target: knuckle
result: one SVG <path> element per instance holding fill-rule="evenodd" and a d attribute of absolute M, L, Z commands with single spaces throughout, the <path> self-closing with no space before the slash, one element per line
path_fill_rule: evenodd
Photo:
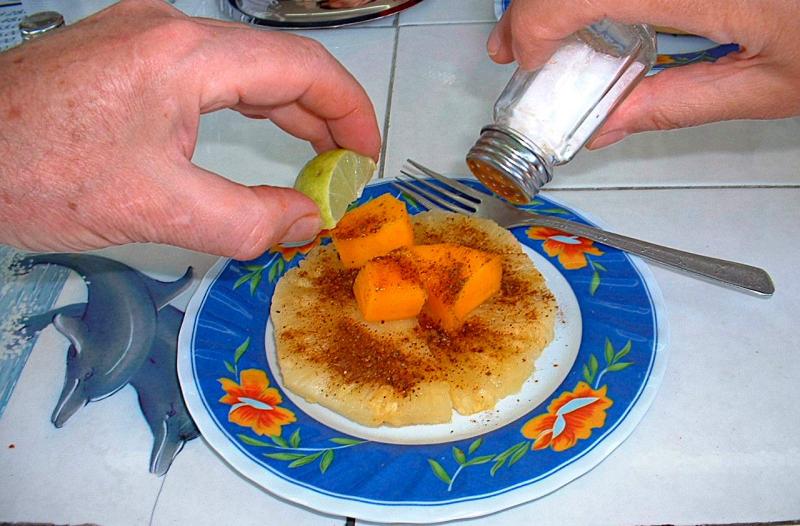
<path fill-rule="evenodd" d="M 304 37 L 300 37 L 302 44 L 302 55 L 306 62 L 308 64 L 313 66 L 322 63 L 330 61 L 332 57 L 323 44 L 318 41 Z"/>
<path fill-rule="evenodd" d="M 649 119 L 649 128 L 653 130 L 672 130 L 680 128 L 685 125 L 680 121 L 675 113 L 664 108 L 658 108 L 653 108 L 653 109 Z"/>
<path fill-rule="evenodd" d="M 150 30 L 147 34 L 149 41 L 155 45 L 160 47 L 164 46 L 174 48 L 183 46 L 196 47 L 207 39 L 207 31 L 204 27 L 188 18 L 180 17 L 171 17 L 163 19 Z"/>
<path fill-rule="evenodd" d="M 250 260 L 258 257 L 275 244 L 277 235 L 276 230 L 276 224 L 280 223 L 280 219 L 275 216 L 274 211 L 264 205 L 254 194 L 250 205 L 243 208 L 238 220 L 226 234 L 228 249 L 231 257 L 242 260 Z"/>
<path fill-rule="evenodd" d="M 235 241 L 231 248 L 231 257 L 241 260 L 251 260 L 257 258 L 267 250 L 273 243 L 273 237 L 272 228 L 262 220 L 258 220 L 253 223 L 233 234 L 231 237 Z"/>

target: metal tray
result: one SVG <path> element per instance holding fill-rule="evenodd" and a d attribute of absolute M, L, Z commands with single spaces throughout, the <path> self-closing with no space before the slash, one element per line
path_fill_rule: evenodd
<path fill-rule="evenodd" d="M 234 20 L 256 25 L 280 28 L 328 28 L 360 23 L 392 15 L 421 2 L 423 0 L 220 0 L 222 10 L 226 15 Z"/>

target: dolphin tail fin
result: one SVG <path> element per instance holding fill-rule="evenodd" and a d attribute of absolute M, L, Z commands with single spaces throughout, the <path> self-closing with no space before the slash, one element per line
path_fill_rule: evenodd
<path fill-rule="evenodd" d="M 173 460 L 182 449 L 187 441 L 200 435 L 193 423 L 188 417 L 175 417 L 162 420 L 159 428 L 152 428 L 154 439 L 150 462 L 150 472 L 159 476 L 166 474 Z"/>
<path fill-rule="evenodd" d="M 144 281 L 149 291 L 151 297 L 157 310 L 160 310 L 187 288 L 190 284 L 193 276 L 193 268 L 189 266 L 183 276 L 177 280 L 172 282 L 163 282 L 148 277 L 144 277 Z"/>

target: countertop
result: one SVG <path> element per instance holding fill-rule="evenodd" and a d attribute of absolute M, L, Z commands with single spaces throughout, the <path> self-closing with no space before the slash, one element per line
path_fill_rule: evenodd
<path fill-rule="evenodd" d="M 761 298 L 684 275 L 654 264 L 650 266 L 663 295 L 669 320 L 669 362 L 655 402 L 629 438 L 596 468 L 549 495 L 529 503 L 460 524 L 502 525 L 715 524 L 800 520 L 800 400 L 797 393 L 800 365 L 794 317 L 800 307 L 800 286 L 795 278 L 800 234 L 800 118 L 775 121 L 734 121 L 669 132 L 640 134 L 599 152 L 582 152 L 572 163 L 559 169 L 544 193 L 591 215 L 610 230 L 670 246 L 763 267 L 771 273 L 777 289 L 771 298 Z M 265 524 L 344 525 L 347 518 L 302 508 L 276 497 L 237 474 L 200 438 L 187 443 L 166 475 L 157 478 L 146 470 L 152 440 L 130 385 L 107 399 L 84 407 L 60 430 L 49 422 L 64 379 L 67 340 L 50 326 L 36 340 L 0 419 L 0 521 L 114 525 L 149 524 Z M 409 156 L 443 173 L 467 175 L 463 157 L 482 125 L 489 121 L 493 102 L 512 72 L 512 66 L 495 66 L 483 49 L 495 17 L 491 0 L 428 0 L 398 15 L 349 28 L 301 32 L 323 42 L 366 88 L 374 103 L 385 141 L 379 177 L 394 177 Z M 244 184 L 291 185 L 298 169 L 313 153 L 309 145 L 281 132 L 269 122 L 249 120 L 229 110 L 203 116 L 194 162 Z M 176 280 L 190 264 L 196 271 L 193 285 L 172 303 L 183 309 L 200 279 L 217 258 L 166 246 L 136 245 L 99 251 L 159 279 Z M 71 273 L 57 296 L 56 306 L 86 300 L 85 285 Z"/>

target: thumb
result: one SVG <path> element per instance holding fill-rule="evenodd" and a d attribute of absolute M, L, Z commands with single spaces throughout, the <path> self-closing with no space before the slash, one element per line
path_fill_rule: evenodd
<path fill-rule="evenodd" d="M 589 149 L 597 149 L 614 143 L 633 133 L 645 131 L 674 129 L 733 119 L 763 119 L 780 117 L 779 105 L 775 104 L 784 88 L 779 77 L 773 74 L 768 65 L 754 64 L 732 59 L 713 64 L 701 63 L 667 70 L 645 79 L 631 93 L 612 114 L 588 145 Z"/>
<path fill-rule="evenodd" d="M 321 223 L 317 205 L 307 197 L 294 189 L 268 186 L 243 186 L 189 163 L 185 169 L 188 173 L 181 173 L 171 179 L 173 186 L 161 194 L 162 202 L 166 203 L 166 213 L 148 213 L 144 223 L 148 225 L 142 235 L 146 240 L 178 246 L 202 252 L 245 260 L 254 259 L 279 242 L 301 241 L 312 238 L 319 232 Z"/>

